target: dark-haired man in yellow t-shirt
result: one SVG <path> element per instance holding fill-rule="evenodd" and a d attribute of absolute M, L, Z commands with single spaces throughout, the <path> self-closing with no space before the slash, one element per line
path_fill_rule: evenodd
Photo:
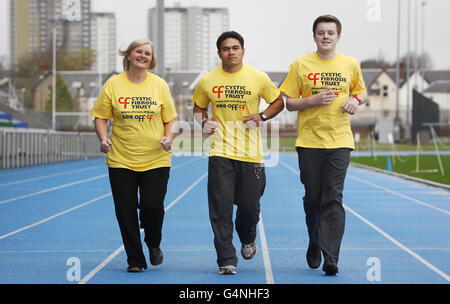
<path fill-rule="evenodd" d="M 263 154 L 259 128 L 260 123 L 277 115 L 285 106 L 280 92 L 265 73 L 243 63 L 244 43 L 242 36 L 235 32 L 225 32 L 217 39 L 217 50 L 223 64 L 201 78 L 192 99 L 195 103 L 194 114 L 202 126 L 204 132 L 212 135 L 208 172 L 208 190 L 209 214 L 214 236 L 214 244 L 216 249 L 219 274 L 235 274 L 237 262 L 236 252 L 232 243 L 233 231 L 233 204 L 237 204 L 236 221 L 236 230 L 242 244 L 241 253 L 244 259 L 252 259 L 256 253 L 256 226 L 259 220 L 260 206 L 259 202 L 264 190 L 266 180 L 263 161 Z M 258 114 L 261 97 L 270 105 L 262 112 Z M 212 117 L 208 117 L 208 107 L 211 102 Z"/>

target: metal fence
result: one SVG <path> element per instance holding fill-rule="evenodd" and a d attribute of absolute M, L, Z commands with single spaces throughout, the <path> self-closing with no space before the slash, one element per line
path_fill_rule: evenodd
<path fill-rule="evenodd" d="M 99 143 L 95 133 L 81 132 L 61 132 L 49 130 L 16 129 L 4 128 L 0 128 L 0 168 L 4 169 L 44 164 L 83 159 L 104 156 L 99 150 Z"/>

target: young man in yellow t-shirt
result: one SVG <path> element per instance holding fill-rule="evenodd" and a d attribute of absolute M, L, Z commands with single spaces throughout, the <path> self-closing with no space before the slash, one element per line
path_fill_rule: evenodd
<path fill-rule="evenodd" d="M 314 269 L 321 265 L 321 250 L 324 257 L 323 271 L 328 275 L 335 275 L 338 271 L 337 263 L 345 225 L 345 213 L 342 203 L 342 194 L 346 172 L 349 164 L 350 152 L 355 146 L 348 116 L 356 113 L 359 105 L 367 96 L 360 66 L 355 59 L 336 52 L 336 45 L 340 38 L 341 30 L 341 23 L 335 16 L 325 15 L 317 18 L 313 25 L 313 36 L 317 47 L 317 51 L 298 58 L 290 67 L 289 72 L 280 89 L 287 97 L 286 106 L 289 111 L 298 111 L 297 125 L 298 135 L 296 142 L 296 148 L 298 153 L 301 181 L 305 186 L 304 207 L 306 215 L 306 222 L 310 239 L 307 254 L 308 265 Z"/>
<path fill-rule="evenodd" d="M 263 193 L 266 181 L 263 160 L 263 154 L 259 128 L 259 124 L 277 115 L 285 106 L 280 92 L 265 73 L 243 63 L 244 50 L 244 41 L 241 35 L 233 31 L 223 33 L 218 39 L 216 44 L 222 65 L 201 78 L 193 96 L 195 117 L 202 126 L 204 133 L 212 134 L 208 171 L 208 192 L 209 214 L 214 236 L 214 244 L 216 249 L 219 274 L 235 274 L 237 262 L 236 251 L 232 243 L 233 233 L 233 204 L 237 204 L 236 221 L 236 230 L 242 244 L 241 253 L 245 260 L 255 257 L 257 249 L 256 242 L 256 226 L 259 220 L 260 206 L 260 198 Z M 262 112 L 258 114 L 261 97 L 270 105 Z M 212 117 L 208 117 L 208 107 L 211 102 Z"/>

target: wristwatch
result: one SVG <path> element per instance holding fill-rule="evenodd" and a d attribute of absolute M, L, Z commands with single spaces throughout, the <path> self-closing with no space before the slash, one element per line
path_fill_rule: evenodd
<path fill-rule="evenodd" d="M 265 113 L 262 112 L 258 114 L 260 115 L 260 116 L 263 121 L 265 121 L 269 119 Z"/>

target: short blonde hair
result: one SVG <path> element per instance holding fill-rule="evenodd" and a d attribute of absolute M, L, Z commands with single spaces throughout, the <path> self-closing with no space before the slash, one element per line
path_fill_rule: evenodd
<path fill-rule="evenodd" d="M 126 50 L 120 50 L 119 48 L 119 55 L 124 56 L 123 63 L 123 67 L 126 72 L 129 68 L 129 62 L 128 57 L 133 51 L 135 49 L 143 45 L 148 44 L 151 46 L 152 52 L 152 59 L 150 64 L 149 67 L 150 70 L 154 68 L 156 65 L 157 61 L 155 57 L 154 48 L 154 47 L 151 41 L 147 39 L 139 39 L 132 41 Z"/>

